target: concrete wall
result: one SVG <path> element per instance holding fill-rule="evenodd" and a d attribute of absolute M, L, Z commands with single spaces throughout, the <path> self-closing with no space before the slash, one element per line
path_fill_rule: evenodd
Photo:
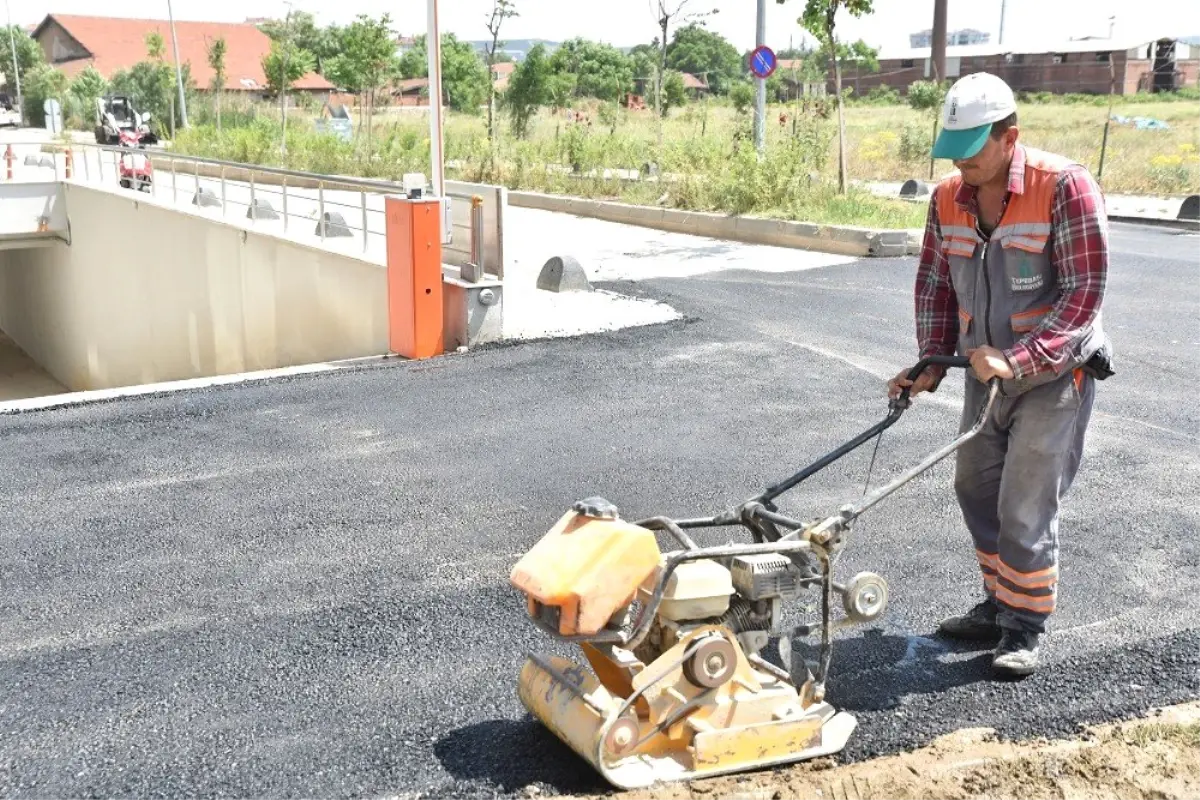
<path fill-rule="evenodd" d="M 134 196 L 76 184 L 62 186 L 71 223 L 71 245 L 59 242 L 45 249 L 0 251 L 0 327 L 59 382 L 76 391 L 218 375 L 387 353 L 386 274 L 381 266 L 253 231 Z"/>

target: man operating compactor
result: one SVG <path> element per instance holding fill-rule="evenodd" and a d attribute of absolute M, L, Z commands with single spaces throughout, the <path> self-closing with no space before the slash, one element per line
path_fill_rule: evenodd
<path fill-rule="evenodd" d="M 940 182 L 931 197 L 915 289 L 915 315 L 919 356 L 959 354 L 970 358 L 962 420 L 963 431 L 971 427 L 984 403 L 989 379 L 1001 378 L 1001 393 L 984 428 L 957 452 L 955 492 L 982 571 L 983 601 L 963 614 L 943 621 L 938 632 L 951 637 L 996 643 L 992 667 L 1000 674 L 1028 675 L 1037 668 L 1039 638 L 1056 606 L 1058 574 L 1058 521 L 1060 504 L 1078 470 L 1097 380 L 1111 376 L 1109 343 L 1101 327 L 1101 308 L 1108 266 L 1107 225 L 1102 192 L 1085 168 L 1066 159 L 1018 143 L 1017 108 L 1010 87 L 994 75 L 979 72 L 960 79 L 949 89 L 942 112 L 942 129 L 932 150 L 935 158 L 951 159 L 958 172 Z M 907 386 L 912 396 L 937 389 L 945 369 L 929 368 L 911 384 L 902 371 L 887 387 L 893 399 Z"/>

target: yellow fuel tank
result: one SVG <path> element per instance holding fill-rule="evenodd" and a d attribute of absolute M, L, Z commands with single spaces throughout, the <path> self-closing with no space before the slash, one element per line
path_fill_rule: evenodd
<path fill-rule="evenodd" d="M 551 621 L 561 635 L 593 635 L 603 629 L 613 614 L 631 602 L 640 585 L 658 569 L 661 553 L 652 531 L 616 518 L 599 518 L 571 510 L 562 516 L 553 528 L 526 553 L 511 571 L 510 582 L 526 595 L 530 615 Z"/>

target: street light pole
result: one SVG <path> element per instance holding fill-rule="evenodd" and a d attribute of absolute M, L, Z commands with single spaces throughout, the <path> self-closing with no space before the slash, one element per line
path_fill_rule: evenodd
<path fill-rule="evenodd" d="M 185 129 L 189 127 L 188 122 L 184 87 L 182 76 L 180 55 L 178 41 L 175 28 L 171 0 L 167 0 L 167 4 L 175 59 L 175 63 L 180 107 L 180 117 L 182 125 Z"/>
<path fill-rule="evenodd" d="M 12 60 L 18 110 L 19 117 L 23 126 L 25 121 L 23 101 L 20 80 L 20 70 L 18 62 L 10 10 L 8 0 L 5 0 L 6 11 L 8 23 L 10 43 L 12 55 Z"/>
<path fill-rule="evenodd" d="M 292 3 L 285 0 L 285 4 L 288 9 L 285 20 L 283 56 L 281 60 L 280 91 L 281 119 L 281 153 L 286 155 L 287 149 L 286 143 L 287 111 L 286 107 L 288 82 L 287 77 L 290 60 L 291 41 L 290 32 L 290 20 L 293 9 Z"/>

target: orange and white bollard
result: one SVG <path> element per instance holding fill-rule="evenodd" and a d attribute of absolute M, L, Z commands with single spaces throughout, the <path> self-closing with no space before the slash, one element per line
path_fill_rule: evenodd
<path fill-rule="evenodd" d="M 68 148 L 65 153 L 65 177 L 68 181 L 72 178 L 73 172 L 73 153 L 72 149 Z"/>
<path fill-rule="evenodd" d="M 9 144 L 6 149 L 5 156 L 7 171 L 7 180 L 13 180 L 14 175 L 13 170 L 13 165 L 15 156 L 11 144 Z"/>

